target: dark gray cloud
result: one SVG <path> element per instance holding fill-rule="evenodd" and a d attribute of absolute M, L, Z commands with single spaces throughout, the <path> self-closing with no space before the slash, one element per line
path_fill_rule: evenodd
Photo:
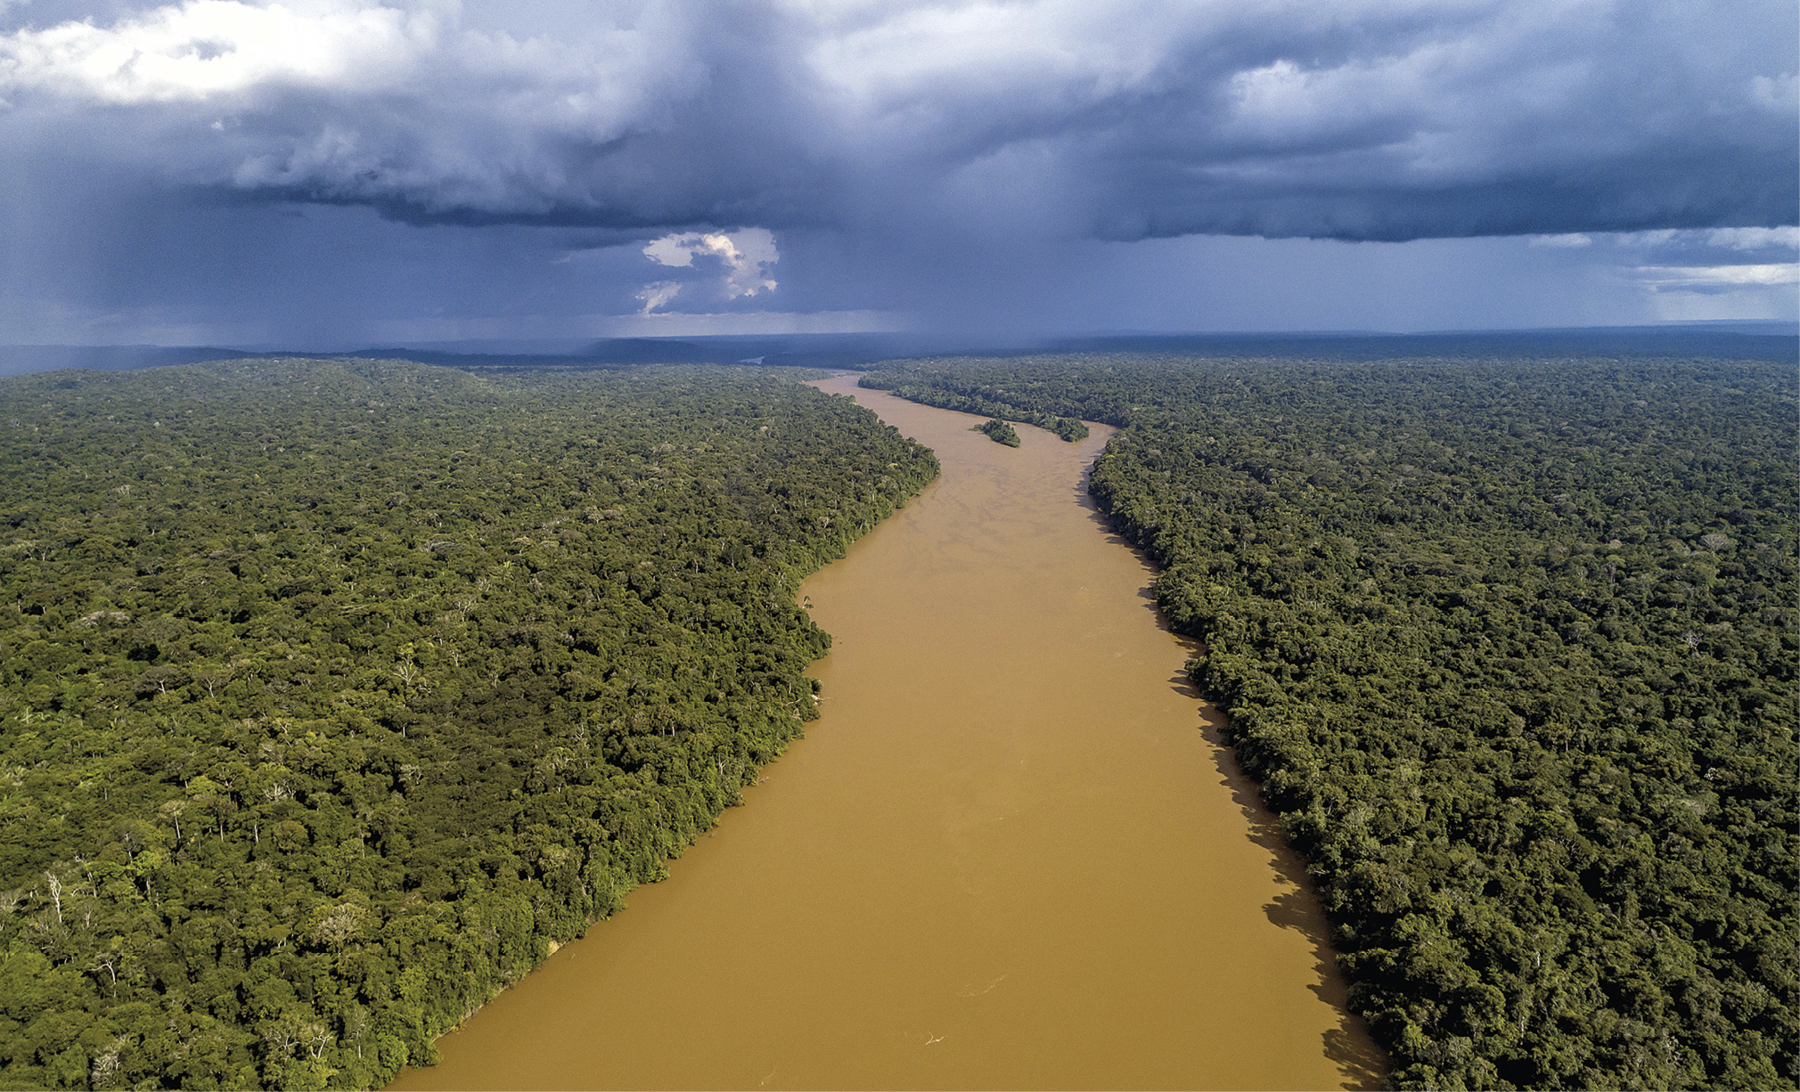
<path fill-rule="evenodd" d="M 1128 0 L 1007 4 L 683 0 L 530 6 L 512 28 L 497 11 L 330 0 L 268 9 L 231 0 L 191 0 L 82 24 L 54 21 L 71 7 L 12 7 L 13 32 L 0 40 L 0 133 L 44 158 L 77 141 L 172 185 L 221 188 L 268 199 L 364 204 L 409 223 L 577 225 L 643 231 L 715 226 L 953 231 L 997 224 L 1050 236 L 1129 239 L 1202 233 L 1373 239 L 1789 224 L 1800 207 L 1795 7 L 1789 2 L 1431 1 L 1249 5 Z"/>
<path fill-rule="evenodd" d="M 1793 0 L 1362 0 L 1201 3 L 1194 0 L 944 0 L 513 0 L 505 4 L 423 0 L 0 1 L 0 341 L 70 338 L 333 345 L 382 340 L 687 332 L 732 318 L 822 329 L 895 321 L 971 329 L 1424 328 L 1792 313 L 1797 236 L 1766 229 L 1794 224 L 1800 204 L 1800 29 Z M 689 240 L 690 263 L 672 266 L 644 253 L 654 239 L 731 232 L 731 247 Z"/>

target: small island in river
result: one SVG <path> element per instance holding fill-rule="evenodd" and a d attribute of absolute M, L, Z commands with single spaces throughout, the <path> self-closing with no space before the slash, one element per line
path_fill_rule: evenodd
<path fill-rule="evenodd" d="M 1004 420 L 997 418 L 993 418 L 978 426 L 974 426 L 971 430 L 982 432 L 995 442 L 1018 449 L 1021 441 L 1016 431 L 1011 424 Z"/>

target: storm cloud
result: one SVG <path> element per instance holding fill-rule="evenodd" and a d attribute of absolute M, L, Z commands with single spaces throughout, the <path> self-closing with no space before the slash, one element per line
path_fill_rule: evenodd
<path fill-rule="evenodd" d="M 539 6 L 532 24 L 513 29 L 451 4 L 400 5 L 327 0 L 285 5 L 191 0 L 81 21 L 57 21 L 54 6 L 10 8 L 0 46 L 0 135 L 40 159 L 70 150 L 172 185 L 272 200 L 364 204 L 408 222 L 549 224 L 663 232 L 723 228 L 984 231 L 1117 240 L 1205 233 L 1356 240 L 1788 225 L 1800 206 L 1794 6 L 1790 3 L 1431 0 L 1270 4 L 1065 0 L 1010 4 L 687 0 Z"/>
<path fill-rule="evenodd" d="M 1800 16 L 1791 0 L 1333 0 L 1014 0 L 611 0 L 469 0 L 0 0 L 0 339 L 334 346 L 454 339 L 785 330 L 1398 329 L 1794 316 L 1800 255 Z"/>

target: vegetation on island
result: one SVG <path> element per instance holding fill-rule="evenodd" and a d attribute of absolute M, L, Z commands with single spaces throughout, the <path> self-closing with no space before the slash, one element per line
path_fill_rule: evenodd
<path fill-rule="evenodd" d="M 1017 449 L 1022 443 L 1017 432 L 1010 423 L 998 418 L 994 418 L 972 428 L 972 431 L 979 431 L 995 442 Z"/>
<path fill-rule="evenodd" d="M 685 369 L 491 377 L 412 364 L 276 359 L 117 373 L 59 372 L 0 380 L 0 1082 L 10 1087 L 370 1087 L 435 1056 L 432 1040 L 664 869 L 816 714 L 805 669 L 829 643 L 793 600 L 798 579 L 841 551 L 937 474 L 936 458 L 853 404 L 758 370 Z"/>
<path fill-rule="evenodd" d="M 905 362 L 878 365 L 858 380 L 863 388 L 887 390 L 900 397 L 922 404 L 988 417 L 1002 422 L 1015 421 L 1033 425 L 1054 433 L 1067 443 L 1088 438 L 1089 429 L 1080 416 L 1048 412 L 1009 401 L 1007 390 L 962 383 L 954 374 L 954 368 L 933 370 L 930 382 L 915 382 L 907 378 L 915 374 Z"/>
<path fill-rule="evenodd" d="M 1064 356 L 886 364 L 867 383 L 933 403 L 967 398 L 1006 413 L 1080 417 L 1122 426 L 1093 470 L 1090 489 L 1115 526 L 1162 566 L 1154 593 L 1173 626 L 1203 642 L 1191 676 L 1230 715 L 1229 740 L 1308 866 L 1328 913 L 1353 1003 L 1392 1055 L 1399 1088 L 1773 1088 L 1800 1082 L 1800 867 L 1797 644 L 1796 373 L 1786 362 L 1625 358 L 1429 359 L 1381 363 Z"/>

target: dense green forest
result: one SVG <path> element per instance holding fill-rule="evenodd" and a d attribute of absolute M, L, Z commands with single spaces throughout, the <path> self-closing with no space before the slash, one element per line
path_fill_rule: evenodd
<path fill-rule="evenodd" d="M 1009 422 L 995 418 L 974 427 L 973 431 L 979 431 L 995 442 L 1015 448 L 1021 447 L 1021 441 L 1017 432 Z"/>
<path fill-rule="evenodd" d="M 867 388 L 891 390 L 896 395 L 923 404 L 987 417 L 1002 422 L 1014 421 L 1033 425 L 1054 433 L 1068 443 L 1088 437 L 1089 429 L 1080 416 L 1064 415 L 1030 407 L 1035 403 L 1030 399 L 1012 399 L 1005 388 L 995 388 L 979 382 L 964 382 L 956 376 L 953 364 L 948 373 L 939 367 L 923 374 L 911 370 L 901 371 L 881 367 L 863 376 L 859 382 Z"/>
<path fill-rule="evenodd" d="M 804 669 L 829 643 L 793 600 L 797 579 L 833 556 L 937 474 L 936 458 L 852 403 L 749 368 L 477 377 L 412 363 L 285 360 L 183 366 L 130 373 L 55 372 L 0 381 L 0 1083 L 16 1087 L 350 1087 L 379 1085 L 403 1064 L 433 1061 L 432 1039 L 602 916 L 635 884 L 655 879 L 816 713 Z"/>
<path fill-rule="evenodd" d="M 1191 675 L 1230 715 L 1229 741 L 1311 868 L 1357 1008 L 1391 1052 L 1400 1088 L 1794 1088 L 1800 1051 L 1797 635 L 1796 378 L 1793 362 L 1612 358 L 1340 362 L 1063 356 L 894 362 L 865 381 L 923 401 L 1020 419 L 1081 417 L 1122 426 L 1093 470 L 1090 489 L 1113 524 L 1163 567 L 1154 590 L 1172 625 L 1204 643 Z"/>

